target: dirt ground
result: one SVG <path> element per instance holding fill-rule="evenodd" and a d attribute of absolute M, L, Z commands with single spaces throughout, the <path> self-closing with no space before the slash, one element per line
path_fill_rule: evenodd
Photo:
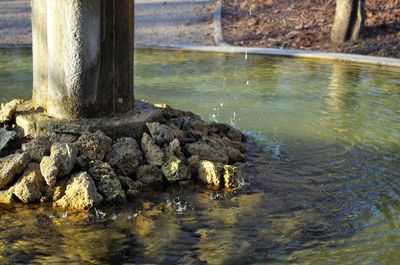
<path fill-rule="evenodd" d="M 223 11 L 222 18 L 223 34 L 226 42 L 239 46 L 248 46 L 293 49 L 304 49 L 372 55 L 400 58 L 400 0 L 366 0 L 367 15 L 366 26 L 360 40 L 342 45 L 335 45 L 330 42 L 330 30 L 333 22 L 335 10 L 335 0 L 223 0 Z"/>

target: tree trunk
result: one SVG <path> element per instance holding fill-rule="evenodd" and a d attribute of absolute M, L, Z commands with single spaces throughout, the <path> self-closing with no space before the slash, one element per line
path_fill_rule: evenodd
<path fill-rule="evenodd" d="M 337 43 L 344 43 L 344 42 L 357 40 L 363 28 L 365 20 L 365 0 L 336 0 L 336 10 L 335 17 L 333 25 L 331 32 L 331 38 L 332 42 Z"/>

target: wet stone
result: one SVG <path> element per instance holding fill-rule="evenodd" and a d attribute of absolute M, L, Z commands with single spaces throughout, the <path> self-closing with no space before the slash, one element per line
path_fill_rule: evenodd
<path fill-rule="evenodd" d="M 224 172 L 224 166 L 220 163 L 214 163 L 210 161 L 201 161 L 200 164 L 198 171 L 198 176 L 199 180 L 206 184 L 213 185 L 217 187 L 221 187 L 222 183 L 222 179 L 221 178 Z"/>
<path fill-rule="evenodd" d="M 146 185 L 154 185 L 161 184 L 163 181 L 163 172 L 160 167 L 152 165 L 144 165 L 138 167 L 136 174 L 138 181 Z"/>
<path fill-rule="evenodd" d="M 170 156 L 166 162 L 162 167 L 162 172 L 169 182 L 175 182 L 183 180 L 189 180 L 191 179 L 191 175 L 190 168 L 186 165 L 184 164 L 183 160 L 182 160 L 177 157 L 172 155 L 173 156 Z"/>
<path fill-rule="evenodd" d="M 190 143 L 185 145 L 184 148 L 185 153 L 186 153 L 191 156 L 195 155 L 199 156 L 200 160 L 208 160 L 214 162 L 225 164 L 228 164 L 229 160 L 229 158 L 224 149 L 217 149 L 203 141 L 198 141 L 200 142 Z"/>
<path fill-rule="evenodd" d="M 126 201 L 126 196 L 121 184 L 114 171 L 112 167 L 107 163 L 99 161 L 91 161 L 89 164 L 89 174 L 93 179 L 96 185 L 98 191 L 103 197 L 106 202 L 122 202 Z"/>
<path fill-rule="evenodd" d="M 65 194 L 58 200 L 54 202 L 54 206 L 66 209 L 71 209 L 83 211 L 86 211 L 100 204 L 103 198 L 97 191 L 95 184 L 92 178 L 85 172 L 81 172 L 72 176 L 68 182 L 65 189 Z"/>
<path fill-rule="evenodd" d="M 106 161 L 114 168 L 117 174 L 124 175 L 128 176 L 134 174 L 137 167 L 141 164 L 143 160 L 142 153 L 136 140 L 132 138 L 119 138 L 116 143 L 112 146 L 112 150 L 108 153 L 106 157 Z"/>

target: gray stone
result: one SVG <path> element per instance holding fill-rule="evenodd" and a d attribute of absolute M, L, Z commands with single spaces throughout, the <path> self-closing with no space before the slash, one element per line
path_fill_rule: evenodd
<path fill-rule="evenodd" d="M 175 182 L 183 180 L 189 180 L 191 179 L 191 175 L 190 168 L 186 165 L 185 165 L 183 161 L 175 156 L 170 156 L 167 161 L 166 161 L 162 167 L 162 170 L 164 175 L 170 183 L 171 182 Z"/>
<path fill-rule="evenodd" d="M 37 162 L 40 163 L 44 156 L 50 156 L 51 144 L 49 140 L 49 139 L 41 137 L 37 138 L 36 138 L 29 142 L 22 145 L 22 149 L 30 155 L 32 160 Z"/>
<path fill-rule="evenodd" d="M 40 167 L 38 163 L 30 163 L 21 178 L 17 182 L 14 186 L 14 195 L 20 200 L 24 203 L 30 203 L 38 201 L 41 199 L 46 188 L 46 183 L 40 171 Z"/>
<path fill-rule="evenodd" d="M 164 162 L 164 153 L 159 146 L 156 145 L 154 140 L 153 139 L 149 134 L 145 133 L 144 133 L 142 138 L 141 141 L 141 146 L 144 153 L 144 156 L 147 162 L 151 165 L 162 166 Z"/>
<path fill-rule="evenodd" d="M 10 153 L 10 148 L 11 150 L 14 146 L 17 139 L 17 133 L 13 131 L 9 131 L 3 128 L 0 128 L 0 157 L 1 157 Z"/>
<path fill-rule="evenodd" d="M 181 159 L 183 159 L 185 158 L 182 152 L 180 143 L 178 139 L 175 139 L 169 143 L 168 146 L 167 146 L 163 149 L 166 157 L 172 156 L 172 155 L 177 157 Z"/>
<path fill-rule="evenodd" d="M 15 99 L 5 104 L 1 104 L 0 117 L 0 124 L 6 124 L 10 123 L 17 108 L 17 107 L 24 101 L 19 99 Z"/>
<path fill-rule="evenodd" d="M 198 141 L 198 142 L 186 144 L 184 147 L 185 153 L 190 155 L 191 156 L 195 155 L 199 156 L 200 160 L 207 160 L 224 164 L 226 164 L 229 162 L 229 158 L 227 154 L 223 148 L 214 148 L 216 147 L 210 145 L 204 141 Z"/>
<path fill-rule="evenodd" d="M 235 147 L 239 147 L 241 142 L 237 142 L 235 143 L 240 143 L 238 144 L 234 144 L 235 142 L 231 141 L 229 138 L 225 137 L 222 138 L 217 135 L 213 135 L 209 137 L 204 137 L 205 142 L 209 145 L 214 147 L 216 149 L 220 150 L 224 150 L 227 155 L 228 155 L 229 161 L 232 164 L 237 162 L 241 162 L 245 160 L 245 156 Z"/>
<path fill-rule="evenodd" d="M 162 124 L 158 122 L 155 122 L 151 123 L 146 123 L 147 126 L 153 139 L 155 140 L 157 145 L 162 146 L 169 143 L 175 139 L 175 136 L 173 130 L 166 125 Z"/>
<path fill-rule="evenodd" d="M 40 165 L 40 170 L 48 186 L 52 187 L 56 184 L 58 175 L 59 173 L 60 164 L 58 160 L 53 157 L 49 156 L 46 156 L 42 158 Z"/>
<path fill-rule="evenodd" d="M 221 123 L 211 123 L 209 126 L 210 133 L 214 133 L 217 134 L 222 137 L 226 136 L 232 140 L 234 141 L 238 141 L 240 142 L 245 141 L 245 136 L 238 130 L 227 124 Z"/>
<path fill-rule="evenodd" d="M 69 143 L 56 143 L 52 145 L 51 150 L 51 157 L 56 160 L 58 160 L 59 166 L 58 178 L 59 177 L 63 177 L 69 175 L 73 168 L 75 164 L 78 152 L 78 148 L 73 144 Z"/>
<path fill-rule="evenodd" d="M 242 177 L 241 177 L 239 168 L 235 166 L 229 165 L 225 165 L 224 168 L 224 184 L 225 188 L 230 189 L 235 189 L 239 187 L 242 182 Z"/>
<path fill-rule="evenodd" d="M 15 153 L 17 154 L 10 155 L 4 158 L 0 159 L 0 189 L 4 188 L 7 185 L 12 182 L 17 175 L 22 173 L 26 168 L 30 162 L 30 158 L 29 154 L 25 153 Z"/>
<path fill-rule="evenodd" d="M 101 131 L 97 131 L 94 133 L 87 132 L 80 136 L 76 144 L 79 150 L 80 154 L 91 160 L 103 160 L 105 156 L 111 149 L 112 143 L 112 139 L 107 136 Z"/>
<path fill-rule="evenodd" d="M 161 184 L 163 181 L 163 171 L 158 166 L 150 165 L 142 165 L 144 166 L 139 166 L 137 169 L 136 174 L 138 181 L 139 181 L 144 184 L 147 185 Z"/>
<path fill-rule="evenodd" d="M 70 209 L 82 211 L 87 211 L 96 206 L 100 204 L 103 198 L 97 191 L 95 184 L 91 177 L 85 172 L 81 172 L 72 176 L 68 182 L 65 189 L 65 194 L 58 200 L 54 202 L 54 207 L 60 207 L 66 209 Z"/>
<path fill-rule="evenodd" d="M 107 163 L 99 161 L 91 161 L 89 164 L 89 173 L 95 182 L 96 185 L 99 192 L 103 197 L 106 202 L 122 202 L 126 201 L 126 196 L 121 184 L 112 167 Z"/>
<path fill-rule="evenodd" d="M 113 167 L 117 174 L 124 175 L 130 175 L 134 173 L 137 167 L 141 164 L 143 159 L 142 152 L 139 148 L 138 144 L 136 140 L 132 138 L 121 138 L 112 146 L 112 150 L 108 153 L 106 157 L 106 161 Z"/>
<path fill-rule="evenodd" d="M 219 163 L 214 163 L 210 161 L 200 161 L 200 165 L 198 169 L 198 176 L 199 180 L 207 184 L 212 185 L 217 187 L 221 187 L 222 183 L 222 176 L 224 172 L 224 168 L 223 164 Z"/>

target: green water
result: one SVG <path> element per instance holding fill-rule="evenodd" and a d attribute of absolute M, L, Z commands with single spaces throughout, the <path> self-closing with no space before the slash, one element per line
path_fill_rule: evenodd
<path fill-rule="evenodd" d="M 199 187 L 172 187 L 168 190 L 144 194 L 129 204 L 100 209 L 106 217 L 92 213 L 85 215 L 57 212 L 46 206 L 29 207 L 21 205 L 0 208 L 0 263 L 87 263 L 230 264 L 398 264 L 400 249 L 400 69 L 386 67 L 249 55 L 205 53 L 139 50 L 135 56 L 135 97 L 152 102 L 165 102 L 175 107 L 199 113 L 204 119 L 231 123 L 249 135 L 248 162 L 242 171 L 247 184 L 236 194 L 221 194 Z M 31 91 L 31 52 L 26 50 L 0 50 L 0 102 L 16 97 L 29 98 Z M 156 205 L 169 205 L 166 211 L 158 211 Z M 150 201 L 155 207 L 147 207 Z"/>

